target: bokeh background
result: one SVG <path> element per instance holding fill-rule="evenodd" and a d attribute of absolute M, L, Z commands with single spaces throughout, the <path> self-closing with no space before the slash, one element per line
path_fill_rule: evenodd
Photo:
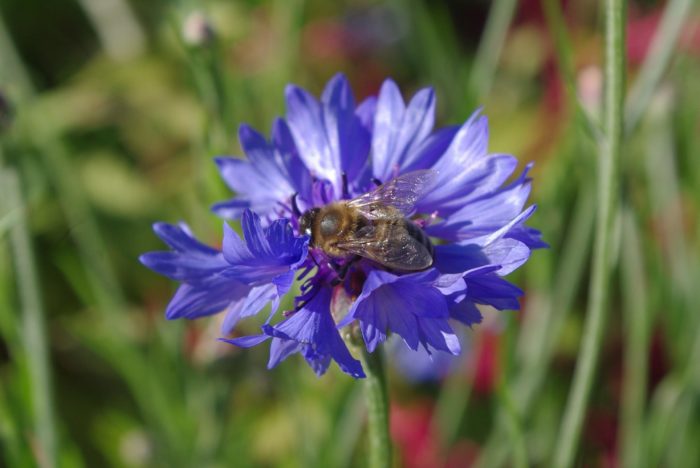
<path fill-rule="evenodd" d="M 440 125 L 461 123 L 480 105 L 490 120 L 492 151 L 516 154 L 523 165 L 534 160 L 532 201 L 540 206 L 530 224 L 541 229 L 551 248 L 535 252 L 527 265 L 509 278 L 525 290 L 521 312 L 484 311 L 485 323 L 464 333 L 464 355 L 430 373 L 406 367 L 402 354 L 390 354 L 391 425 L 397 467 L 548 466 L 554 450 L 583 332 L 596 204 L 604 42 L 602 2 L 543 0 L 234 1 L 0 0 L 0 466 L 38 466 L 363 466 L 366 454 L 365 407 L 361 385 L 333 368 L 320 379 L 296 356 L 269 372 L 265 347 L 243 351 L 218 341 L 218 319 L 167 322 L 162 313 L 176 285 L 147 270 L 136 261 L 140 253 L 163 248 L 151 230 L 152 222 L 186 220 L 199 236 L 214 245 L 220 243 L 221 221 L 208 211 L 211 203 L 230 197 L 211 159 L 220 154 L 242 155 L 235 132 L 243 121 L 267 133 L 274 117 L 284 113 L 283 88 L 290 81 L 319 94 L 324 83 L 339 70 L 347 74 L 358 99 L 376 93 L 383 79 L 393 76 L 406 96 L 429 84 L 436 88 Z M 689 0 L 635 0 L 628 3 L 626 58 L 628 80 L 612 278 L 601 355 L 577 453 L 578 466 L 700 466 L 700 150 L 700 10 Z"/>

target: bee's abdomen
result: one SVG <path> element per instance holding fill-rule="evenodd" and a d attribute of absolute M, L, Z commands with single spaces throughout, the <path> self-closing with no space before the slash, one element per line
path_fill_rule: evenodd
<path fill-rule="evenodd" d="M 414 239 L 426 247 L 432 257 L 434 257 L 434 249 L 432 244 L 427 234 L 423 230 L 410 220 L 404 220 L 407 233 Z"/>

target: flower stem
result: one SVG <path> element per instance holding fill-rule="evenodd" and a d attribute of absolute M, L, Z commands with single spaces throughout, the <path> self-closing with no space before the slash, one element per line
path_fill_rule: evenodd
<path fill-rule="evenodd" d="M 369 456 L 368 467 L 373 468 L 385 468 L 391 466 L 392 449 L 389 433 L 389 406 L 383 353 L 380 348 L 373 353 L 368 353 L 363 346 L 363 358 L 366 375 L 365 384 L 365 389 L 367 401 L 368 420 Z"/>
<path fill-rule="evenodd" d="M 598 211 L 588 310 L 584 328 L 582 346 L 566 408 L 552 466 L 563 468 L 572 466 L 587 404 L 593 382 L 594 372 L 600 351 L 604 331 L 605 311 L 609 290 L 611 273 L 613 264 L 614 222 L 617 204 L 617 164 L 621 149 L 623 112 L 625 63 L 625 0 L 605 0 L 606 28 L 605 53 L 605 137 L 600 143 L 600 156 L 598 166 Z"/>
<path fill-rule="evenodd" d="M 30 385 L 29 390 L 33 419 L 33 429 L 36 435 L 36 461 L 39 466 L 50 468 L 56 466 L 57 440 L 55 428 L 50 362 L 45 320 L 45 313 L 38 280 L 35 257 L 28 228 L 24 203 L 21 193 L 19 177 L 13 169 L 0 169 L 0 211 L 11 212 L 17 210 L 18 215 L 10 232 L 10 240 L 14 254 L 16 278 L 22 312 L 22 346 L 25 353 L 26 370 Z"/>

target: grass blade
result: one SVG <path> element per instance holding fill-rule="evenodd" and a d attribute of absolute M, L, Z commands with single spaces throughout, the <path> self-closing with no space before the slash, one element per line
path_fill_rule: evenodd
<path fill-rule="evenodd" d="M 594 374 L 604 332 L 605 314 L 612 268 L 613 234 L 616 210 L 617 166 L 621 150 L 624 100 L 626 4 L 624 0 L 606 0 L 605 83 L 605 138 L 601 143 L 598 171 L 598 202 L 597 221 L 588 309 L 583 334 L 582 346 L 567 404 L 553 460 L 555 467 L 563 468 L 572 466 L 593 381 Z"/>
<path fill-rule="evenodd" d="M 625 133 L 628 134 L 634 131 L 652 99 L 654 93 L 675 51 L 675 47 L 683 29 L 683 24 L 687 17 L 694 0 L 670 0 L 667 5 L 640 73 L 630 91 L 625 110 Z"/>
<path fill-rule="evenodd" d="M 38 464 L 43 467 L 56 467 L 56 437 L 54 415 L 52 403 L 52 388 L 43 303 L 35 265 L 35 258 L 27 226 L 23 200 L 21 194 L 19 178 L 14 170 L 6 169 L 0 171 L 0 188 L 2 196 L 3 211 L 20 210 L 10 233 L 10 237 L 15 265 L 16 279 L 21 307 L 22 344 L 25 351 L 29 377 L 34 427 L 37 439 L 37 448 L 36 455 Z"/>
<path fill-rule="evenodd" d="M 645 275 L 644 257 L 636 221 L 630 208 L 623 210 L 623 234 L 625 241 L 622 246 L 621 264 L 625 339 L 624 362 L 621 403 L 620 432 L 619 438 L 621 442 L 622 466 L 631 468 L 642 466 L 643 454 L 643 424 L 648 368 L 648 304 L 646 295 L 647 287 Z"/>
<path fill-rule="evenodd" d="M 507 32 L 513 17 L 517 2 L 513 0 L 495 0 L 492 4 L 482 37 L 476 54 L 469 81 L 469 87 L 472 93 L 478 100 L 482 100 L 489 93 L 498 62 L 505 42 Z"/>
<path fill-rule="evenodd" d="M 579 288 L 589 253 L 595 215 L 595 194 L 590 186 L 584 186 L 584 190 L 580 193 L 568 231 L 572 234 L 567 236 L 563 247 L 561 260 L 556 269 L 555 281 L 549 301 L 540 307 L 536 305 L 526 313 L 527 319 L 522 332 L 523 343 L 519 344 L 523 358 L 518 364 L 519 372 L 513 379 L 515 391 L 516 406 L 522 420 L 526 421 L 533 407 L 533 401 L 545 381 L 548 369 L 554 355 L 556 340 L 559 336 Z M 506 435 L 507 416 L 502 408 L 496 419 L 497 425 L 489 437 L 478 463 L 481 468 L 502 466 L 508 453 L 501 442 Z"/>
<path fill-rule="evenodd" d="M 579 120 L 590 137 L 597 141 L 601 139 L 601 130 L 598 122 L 583 106 L 578 96 L 573 57 L 574 53 L 570 38 L 567 32 L 567 27 L 561 3 L 556 0 L 543 0 L 542 5 L 547 27 L 552 38 L 556 57 L 557 66 L 562 77 L 564 85 L 569 101 L 575 110 Z"/>

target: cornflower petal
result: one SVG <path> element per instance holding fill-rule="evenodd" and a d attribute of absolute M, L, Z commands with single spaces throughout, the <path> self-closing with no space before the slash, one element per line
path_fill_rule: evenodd
<path fill-rule="evenodd" d="M 248 160 L 226 157 L 219 157 L 215 159 L 222 177 L 228 186 L 241 197 L 215 204 L 211 209 L 225 219 L 238 219 L 246 209 L 251 209 L 265 216 L 280 212 L 280 201 L 287 201 L 296 193 L 301 195 L 301 199 L 308 200 L 311 175 L 299 157 L 287 124 L 278 118 L 273 125 L 271 141 L 267 141 L 265 137 L 247 125 L 242 125 L 239 130 L 239 139 Z"/>
<path fill-rule="evenodd" d="M 267 368 L 270 369 L 274 367 L 291 355 L 300 352 L 302 349 L 303 345 L 296 341 L 292 340 L 286 340 L 279 338 L 271 338 L 270 355 Z"/>
<path fill-rule="evenodd" d="M 530 193 L 531 184 L 527 174 L 532 165 L 528 165 L 517 180 L 507 186 L 500 188 L 466 201 L 463 207 L 446 217 L 443 221 L 427 227 L 426 232 L 431 235 L 447 240 L 457 241 L 486 235 L 499 229 L 508 223 L 522 212 L 525 203 Z"/>
<path fill-rule="evenodd" d="M 346 78 L 339 73 L 329 81 L 319 99 L 293 84 L 285 89 L 287 116 L 274 122 L 269 140 L 246 124 L 240 127 L 239 138 L 247 159 L 217 158 L 221 175 L 237 196 L 213 206 L 218 215 L 241 220 L 242 237 L 225 223 L 222 251 L 198 242 L 185 226 L 155 225 L 156 232 L 172 250 L 145 254 L 140 259 L 146 266 L 182 283 L 165 312 L 168 318 L 195 318 L 225 310 L 221 333 L 228 336 L 240 320 L 270 309 L 260 335 L 221 339 L 236 346 L 251 347 L 270 340 L 269 369 L 293 354 L 300 353 L 318 375 L 325 373 L 333 360 L 352 377 L 365 377 L 361 366 L 344 343 L 338 330 L 342 326 L 358 327 L 370 353 L 393 333 L 401 337 L 408 352 L 459 354 L 461 347 L 452 325 L 458 322 L 470 326 L 481 321 L 480 304 L 500 309 L 518 309 L 522 291 L 502 278 L 527 261 L 533 249 L 546 246 L 537 230 L 525 225 L 536 206 L 524 208 L 530 193 L 529 165 L 508 184 L 519 162 L 509 154 L 488 154 L 488 122 L 479 109 L 462 125 L 434 130 L 435 94 L 430 87 L 419 91 L 406 103 L 394 81 L 385 80 L 377 97 L 369 97 L 357 106 Z M 415 205 L 413 222 L 435 239 L 432 267 L 420 272 L 391 271 L 365 258 L 333 257 L 299 231 L 302 212 L 366 193 L 397 176 L 421 169 L 433 170 L 436 179 Z M 301 295 L 294 299 L 295 308 L 280 321 L 274 321 L 282 296 L 291 291 L 296 275 L 301 282 Z M 337 323 L 335 317 L 346 316 Z"/>
<path fill-rule="evenodd" d="M 316 291 L 308 301 L 289 318 L 274 326 L 268 325 L 263 326 L 264 332 L 271 336 L 283 339 L 296 341 L 302 345 L 302 352 L 319 376 L 325 372 L 330 358 L 336 361 L 340 368 L 346 373 L 356 378 L 365 376 L 360 362 L 353 358 L 342 339 L 330 312 L 331 288 L 323 287 Z"/>
<path fill-rule="evenodd" d="M 435 246 L 435 265 L 442 273 L 457 273 L 488 265 L 499 265 L 498 275 L 504 276 L 523 264 L 529 257 L 531 250 L 526 244 L 516 239 L 505 237 L 512 229 L 522 224 L 534 211 L 536 207 L 533 205 L 500 229 L 489 234 L 456 243 Z"/>
<path fill-rule="evenodd" d="M 240 282 L 218 278 L 209 282 L 194 284 L 181 284 L 166 308 L 165 315 L 168 320 L 181 318 L 194 319 L 218 313 L 224 310 L 232 304 L 243 304 L 249 290 L 248 286 Z"/>
<path fill-rule="evenodd" d="M 430 212 L 437 211 L 444 217 L 464 207 L 469 201 L 498 190 L 515 169 L 518 161 L 511 155 L 487 153 L 488 136 L 488 123 L 486 118 L 476 111 L 465 124 L 461 126 L 445 151 L 432 167 L 438 174 L 437 180 L 431 191 L 424 196 L 417 206 L 417 211 Z"/>
<path fill-rule="evenodd" d="M 225 258 L 230 265 L 224 273 L 227 277 L 252 285 L 274 283 L 278 285 L 281 294 L 285 294 L 291 285 L 289 272 L 294 270 L 303 263 L 308 253 L 308 238 L 295 236 L 288 220 L 284 219 L 276 220 L 268 228 L 263 228 L 260 218 L 251 211 L 245 211 L 242 221 L 245 243 L 229 225 L 224 225 L 223 249 Z"/>
<path fill-rule="evenodd" d="M 350 308 L 348 315 L 341 323 L 342 325 L 356 319 L 359 323 L 368 351 L 373 352 L 380 343 L 386 341 L 389 331 L 393 331 L 402 337 L 409 348 L 417 350 L 419 345 L 423 345 L 427 350 L 429 346 L 457 354 L 459 350 L 451 336 L 455 335 L 447 321 L 449 317 L 448 304 L 445 297 L 435 284 L 440 276 L 437 270 L 431 269 L 423 272 L 400 276 L 386 271 L 374 270 L 370 272 L 364 284 L 362 292 Z"/>
<path fill-rule="evenodd" d="M 156 234 L 174 250 L 163 252 L 150 252 L 140 256 L 141 263 L 156 272 L 175 280 L 182 281 L 186 280 L 191 281 L 203 280 L 220 271 L 228 265 L 220 252 L 203 244 L 193 237 L 186 225 L 173 225 L 165 223 L 156 223 L 153 227 Z"/>
<path fill-rule="evenodd" d="M 224 272 L 229 266 L 221 252 L 198 241 L 184 224 L 176 226 L 165 223 L 156 223 L 153 228 L 157 235 L 174 250 L 166 252 L 152 252 L 141 255 L 140 261 L 149 268 L 172 279 L 183 282 L 167 306 L 165 315 L 167 319 L 187 318 L 191 319 L 213 314 L 222 311 L 231 304 L 244 300 L 250 288 L 244 282 L 224 276 Z"/>
<path fill-rule="evenodd" d="M 287 120 L 298 149 L 300 157 L 315 176 L 331 182 L 336 194 L 343 194 L 343 173 L 353 183 L 364 167 L 367 159 L 371 135 L 363 123 L 367 121 L 367 109 L 363 109 L 362 119 L 356 114 L 353 96 L 346 78 L 342 74 L 338 74 L 327 84 L 320 102 L 307 92 L 296 86 L 288 86 L 285 93 L 287 104 Z"/>
<path fill-rule="evenodd" d="M 386 80 L 383 84 L 379 94 L 374 122 L 374 130 L 372 142 L 372 153 L 373 175 L 380 180 L 387 181 L 391 179 L 400 172 L 405 172 L 407 168 L 416 169 L 420 168 L 415 162 L 426 163 L 419 156 L 419 152 L 415 151 L 429 135 L 433 128 L 435 105 L 434 91 L 429 88 L 419 91 L 406 107 L 397 85 L 391 80 Z"/>

